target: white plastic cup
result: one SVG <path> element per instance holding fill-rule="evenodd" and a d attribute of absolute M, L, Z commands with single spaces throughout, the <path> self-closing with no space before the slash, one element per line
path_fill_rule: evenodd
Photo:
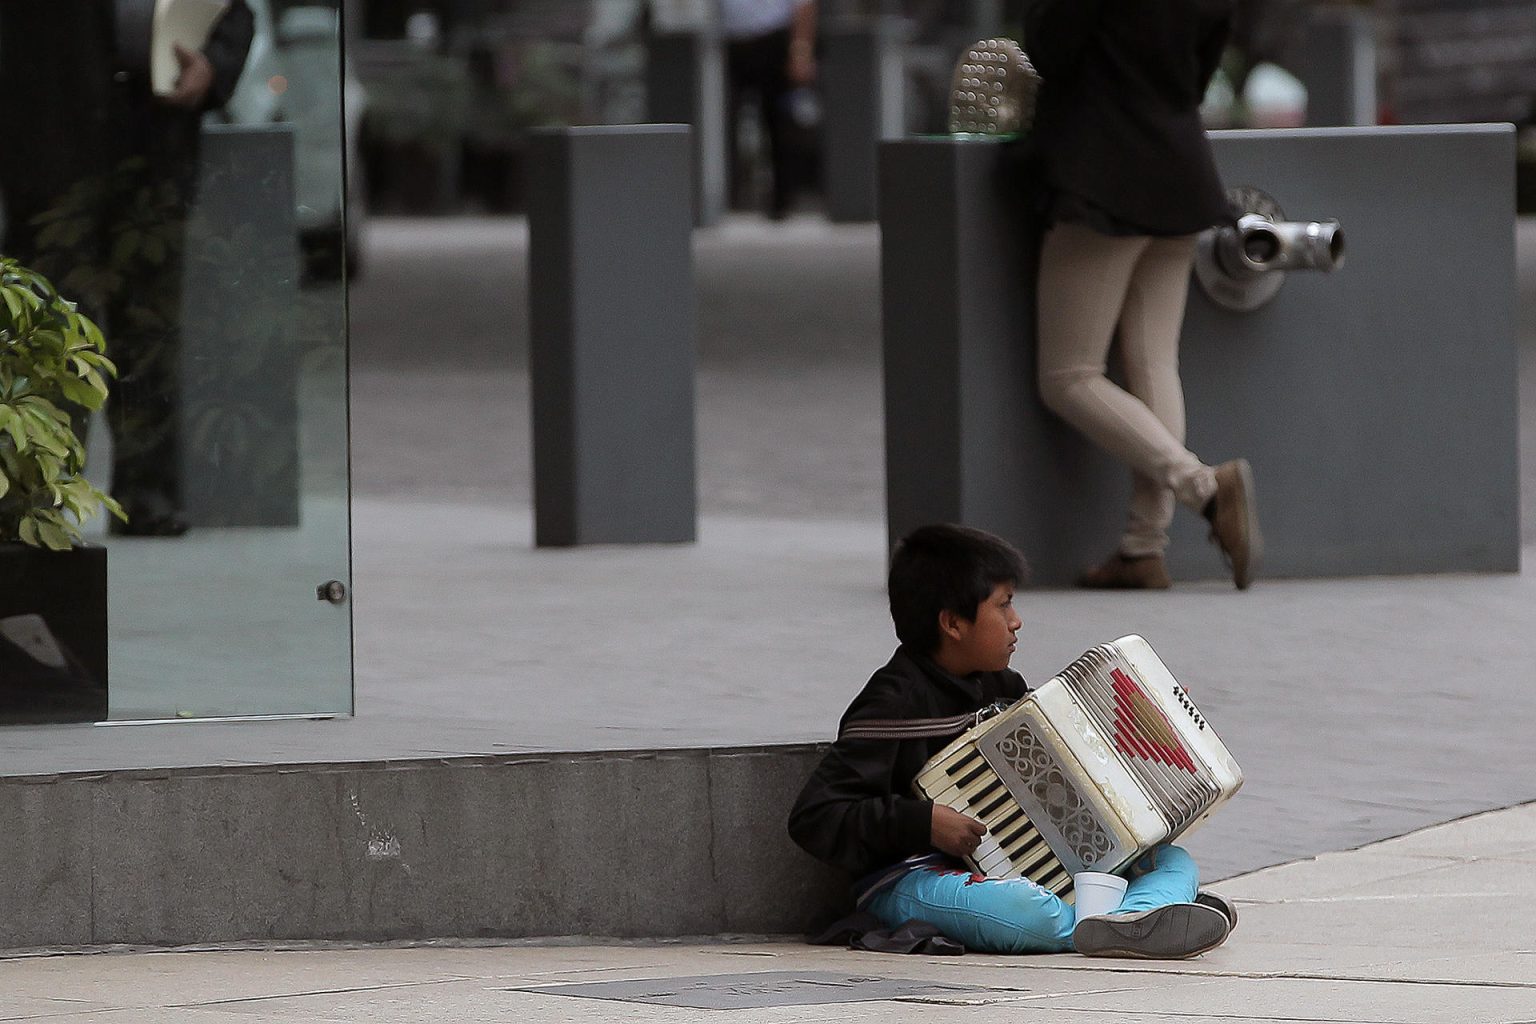
<path fill-rule="evenodd" d="M 1111 914 L 1118 910 L 1128 886 L 1127 880 L 1115 875 L 1097 872 L 1080 872 L 1073 876 L 1075 896 L 1076 918 L 1080 920 L 1087 917 Z"/>

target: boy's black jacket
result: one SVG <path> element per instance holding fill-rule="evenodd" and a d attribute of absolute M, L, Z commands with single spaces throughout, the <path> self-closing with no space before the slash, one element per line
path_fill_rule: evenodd
<path fill-rule="evenodd" d="M 860 877 L 917 853 L 930 853 L 931 802 L 912 795 L 911 782 L 928 760 L 955 738 L 901 740 L 839 739 L 817 767 L 798 798 L 788 820 L 793 841 L 817 858 Z M 924 656 L 903 646 L 876 672 L 844 713 L 838 735 L 853 721 L 940 718 L 976 711 L 997 701 L 1012 702 L 1028 692 L 1024 678 L 1010 670 L 959 678 L 946 672 Z"/>

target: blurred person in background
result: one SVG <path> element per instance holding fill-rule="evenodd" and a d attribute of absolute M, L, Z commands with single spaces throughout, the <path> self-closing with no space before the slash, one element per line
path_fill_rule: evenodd
<path fill-rule="evenodd" d="M 7 97 L 6 130 L 10 139 L 26 142 L 0 146 L 0 204 L 6 212 L 0 250 L 41 272 L 103 326 L 119 374 L 106 406 L 114 453 L 111 490 L 129 517 L 111 528 L 125 534 L 176 536 L 186 531 L 179 486 L 179 354 L 185 228 L 197 178 L 201 115 L 227 101 L 241 74 L 253 35 L 253 18 L 244 0 L 229 0 L 200 51 L 177 46 L 178 79 L 166 96 L 152 92 L 143 40 L 135 42 L 120 12 L 137 3 L 152 11 L 155 0 L 0 0 L 0 93 Z"/>
<path fill-rule="evenodd" d="M 736 156 L 736 121 L 745 95 L 752 94 L 756 100 L 767 145 L 772 179 L 768 213 L 775 220 L 787 215 L 795 195 L 804 184 L 789 139 L 794 122 L 793 100 L 803 99 L 816 78 L 816 0 L 720 0 L 720 25 L 727 41 L 727 70 L 730 92 L 732 180 L 738 180 L 734 168 Z"/>
<path fill-rule="evenodd" d="M 1044 178 L 1046 223 L 1038 277 L 1038 382 L 1043 403 L 1132 471 L 1133 486 L 1127 523 L 1116 548 L 1104 562 L 1085 571 L 1078 583 L 1089 588 L 1164 589 L 1171 585 L 1164 558 L 1176 501 L 1204 516 L 1240 590 L 1248 587 L 1262 553 L 1251 471 L 1244 458 L 1209 466 L 1185 446 L 1185 403 L 1177 359 L 1197 235 L 1210 226 L 1233 221 L 1198 110 L 1232 29 L 1232 0 L 1176 0 L 1150 5 L 1138 0 L 1035 0 L 1025 12 L 1025 40 L 1042 80 L 1033 138 Z M 1112 347 L 1123 371 L 1124 388 L 1105 374 Z"/>

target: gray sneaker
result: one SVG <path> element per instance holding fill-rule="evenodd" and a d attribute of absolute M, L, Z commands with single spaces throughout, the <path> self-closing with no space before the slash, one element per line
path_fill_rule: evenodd
<path fill-rule="evenodd" d="M 1198 904 L 1211 907 L 1220 911 L 1227 917 L 1230 929 L 1235 931 L 1238 921 L 1238 911 L 1234 902 L 1218 893 L 1210 890 L 1200 890 L 1193 901 Z"/>
<path fill-rule="evenodd" d="M 1073 934 L 1074 947 L 1083 955 L 1151 959 L 1184 959 L 1196 956 L 1220 945 L 1228 936 L 1230 927 L 1226 916 L 1220 910 L 1194 903 L 1177 903 L 1142 912 L 1123 913 L 1085 918 L 1077 924 Z"/>

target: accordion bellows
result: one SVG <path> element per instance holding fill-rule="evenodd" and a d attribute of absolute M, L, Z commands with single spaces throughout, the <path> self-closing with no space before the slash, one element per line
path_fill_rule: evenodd
<path fill-rule="evenodd" d="M 1143 638 L 1133 635 L 1094 648 L 1003 712 L 971 729 L 931 759 L 913 782 L 917 794 L 982 820 L 989 830 L 970 862 L 975 871 L 993 877 L 1025 877 L 1069 900 L 1073 874 L 1082 870 L 1116 872 L 1154 846 L 1190 833 L 1242 786 L 1242 771 L 1188 695 Z"/>

